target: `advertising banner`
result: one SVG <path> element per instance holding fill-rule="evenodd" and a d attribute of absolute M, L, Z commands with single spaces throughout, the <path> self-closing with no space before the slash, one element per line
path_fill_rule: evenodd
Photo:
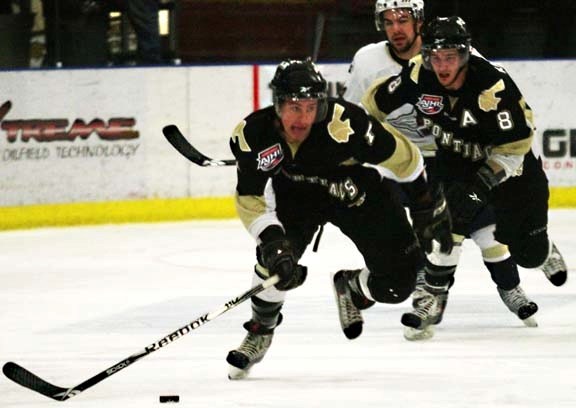
<path fill-rule="evenodd" d="M 162 127 L 174 123 L 200 151 L 216 159 L 231 158 L 228 140 L 237 123 L 254 110 L 272 104 L 272 95 L 269 85 L 275 70 L 275 65 L 234 65 L 230 66 L 209 66 L 145 68 L 7 71 L 0 73 L 2 88 L 0 95 L 0 207 L 41 204 L 172 198 L 233 196 L 236 170 L 232 167 L 206 169 L 191 164 L 174 150 L 162 136 Z M 576 116 L 571 113 L 572 102 L 576 93 L 576 61 L 505 61 L 501 63 L 515 80 L 534 112 L 537 131 L 533 147 L 541 157 L 552 187 L 576 187 Z M 318 64 L 328 81 L 332 97 L 341 92 L 348 68 L 348 64 Z"/>
<path fill-rule="evenodd" d="M 165 125 L 175 123 L 209 149 L 213 144 L 226 145 L 229 132 L 242 115 L 252 109 L 251 67 L 168 67 L 163 68 L 99 69 L 0 72 L 2 91 L 0 95 L 0 161 L 2 176 L 0 180 L 0 206 L 14 206 L 36 204 L 165 198 L 232 194 L 233 186 L 228 182 L 222 187 L 206 174 L 201 175 L 164 140 L 162 129 Z M 217 170 L 211 176 L 218 178 Z"/>

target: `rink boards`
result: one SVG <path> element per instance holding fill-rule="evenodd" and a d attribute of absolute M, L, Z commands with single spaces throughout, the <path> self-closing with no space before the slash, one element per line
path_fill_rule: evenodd
<path fill-rule="evenodd" d="M 163 138 L 161 128 L 168 124 L 176 124 L 202 152 L 215 158 L 229 158 L 228 137 L 239 120 L 255 109 L 270 104 L 271 94 L 268 85 L 274 70 L 272 65 L 231 65 L 227 66 L 192 66 L 149 68 L 6 71 L 0 73 L 4 91 L 0 100 L 0 156 L 3 172 L 0 182 L 0 230 L 48 225 L 62 225 L 234 217 L 232 197 L 235 185 L 235 168 L 199 168 L 180 156 Z M 534 148 L 541 156 L 550 181 L 552 207 L 571 207 L 576 205 L 576 119 L 571 113 L 572 93 L 566 90 L 576 89 L 576 63 L 567 61 L 505 61 L 501 63 L 516 81 L 534 111 L 537 130 Z M 320 64 L 334 94 L 345 77 L 348 64 Z"/>

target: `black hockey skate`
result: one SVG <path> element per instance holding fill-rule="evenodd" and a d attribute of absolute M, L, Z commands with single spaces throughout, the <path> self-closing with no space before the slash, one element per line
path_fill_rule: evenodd
<path fill-rule="evenodd" d="M 434 334 L 434 330 L 433 326 L 437 324 L 441 321 L 448 297 L 448 288 L 437 288 L 427 285 L 417 289 L 413 295 L 413 311 L 402 314 L 401 323 L 405 326 L 404 337 L 408 340 L 423 340 L 431 338 Z"/>
<path fill-rule="evenodd" d="M 341 327 L 345 335 L 349 339 L 355 339 L 361 335 L 363 327 L 363 320 L 361 310 L 371 307 L 375 302 L 368 299 L 355 288 L 358 288 L 358 276 L 361 270 L 341 270 L 332 275 L 334 289 Z"/>
<path fill-rule="evenodd" d="M 438 290 L 436 294 L 440 309 L 440 313 L 437 318 L 437 320 L 432 324 L 438 325 L 442 321 L 444 313 L 445 312 L 448 300 L 449 290 L 453 285 L 455 281 L 454 276 L 452 275 L 449 282 L 447 290 Z M 425 270 L 420 270 L 417 274 L 416 284 L 414 292 L 412 294 L 412 305 L 415 310 L 417 307 L 419 298 L 426 295 L 425 294 L 426 280 L 425 276 L 426 274 Z"/>
<path fill-rule="evenodd" d="M 434 323 L 432 324 L 436 325 L 440 324 L 443 318 L 444 312 L 445 312 L 448 300 L 448 296 L 449 292 L 448 291 L 444 291 L 436 295 L 439 309 L 439 313 Z M 420 297 L 425 296 L 425 290 L 420 287 L 415 290 L 412 295 L 412 305 L 415 310 L 418 306 Z"/>
<path fill-rule="evenodd" d="M 499 294 L 502 300 L 511 312 L 518 316 L 527 327 L 537 327 L 537 322 L 533 316 L 538 310 L 538 305 L 529 299 L 519 285 L 510 290 L 505 290 L 497 288 Z"/>
<path fill-rule="evenodd" d="M 267 328 L 261 325 L 257 322 L 252 320 L 245 323 L 244 327 L 248 332 L 241 344 L 238 348 L 229 352 L 225 360 L 230 364 L 228 378 L 232 380 L 237 380 L 246 378 L 252 366 L 258 363 L 263 359 L 271 344 L 274 333 L 274 329 Z"/>
<path fill-rule="evenodd" d="M 541 268 L 547 278 L 553 285 L 558 286 L 562 286 L 566 282 L 567 278 L 567 266 L 562 256 L 558 250 L 555 244 L 552 244 L 551 252 L 545 263 L 543 264 Z"/>

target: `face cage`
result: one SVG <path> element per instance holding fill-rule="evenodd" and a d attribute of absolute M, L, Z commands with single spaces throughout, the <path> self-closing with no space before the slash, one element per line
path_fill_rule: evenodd
<path fill-rule="evenodd" d="M 303 99 L 316 99 L 318 103 L 315 121 L 315 123 L 321 122 L 325 119 L 327 115 L 328 107 L 327 94 L 324 92 L 315 92 L 317 93 L 305 94 L 306 95 L 299 94 L 295 94 L 279 96 L 274 96 L 273 99 L 275 110 L 278 117 L 281 117 L 281 106 L 284 102 L 289 101 L 297 101 Z"/>
<path fill-rule="evenodd" d="M 383 15 L 385 11 L 391 10 L 402 9 L 407 9 L 410 13 L 415 21 L 415 23 L 420 20 L 423 20 L 424 16 L 423 10 L 418 10 L 413 8 L 400 7 L 396 8 L 391 8 L 385 9 L 375 13 L 375 22 L 376 30 L 380 32 L 385 32 Z"/>
<path fill-rule="evenodd" d="M 423 65 L 426 70 L 432 71 L 431 57 L 433 52 L 440 50 L 447 49 L 457 49 L 460 61 L 459 68 L 461 68 L 467 64 L 469 59 L 470 53 L 470 46 L 466 44 L 458 44 L 456 45 L 428 46 L 421 46 L 421 52 L 423 61 Z"/>

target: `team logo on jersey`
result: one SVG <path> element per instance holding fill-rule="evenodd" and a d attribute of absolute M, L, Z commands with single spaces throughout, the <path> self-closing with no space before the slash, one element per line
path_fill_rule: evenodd
<path fill-rule="evenodd" d="M 258 165 L 257 169 L 264 171 L 269 171 L 273 169 L 283 160 L 284 156 L 283 151 L 279 143 L 276 144 L 258 153 L 257 161 Z"/>
<path fill-rule="evenodd" d="M 433 115 L 437 114 L 441 112 L 444 106 L 443 101 L 443 97 L 441 96 L 432 95 L 426 94 L 422 94 L 415 106 L 423 113 L 429 115 Z"/>

